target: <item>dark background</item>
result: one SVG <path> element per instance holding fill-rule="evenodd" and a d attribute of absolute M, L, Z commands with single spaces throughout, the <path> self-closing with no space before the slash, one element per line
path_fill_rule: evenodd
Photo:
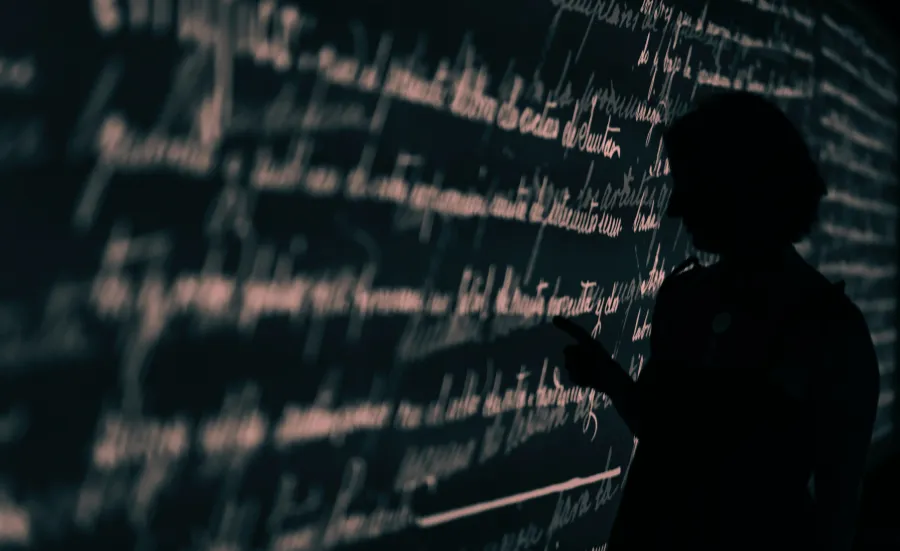
<path fill-rule="evenodd" d="M 282 358 L 289 357 L 290 346 L 273 334 L 269 340 L 262 343 L 268 347 L 269 353 L 266 358 L 261 358 L 259 343 L 253 348 L 245 347 L 229 338 L 206 341 L 202 347 L 198 345 L 193 349 L 186 346 L 173 347 L 161 350 L 156 359 L 162 377 L 148 382 L 169 389 L 172 401 L 179 399 L 183 401 L 198 404 L 208 398 L 207 403 L 198 406 L 210 411 L 215 409 L 221 396 L 220 389 L 212 390 L 208 388 L 210 380 L 218 384 L 226 376 L 220 371 L 215 373 L 211 369 L 197 377 L 196 364 L 201 361 L 214 364 L 223 364 L 240 358 L 249 364 L 254 362 L 261 363 L 263 359 Z M 872 458 L 872 469 L 865 487 L 865 506 L 861 524 L 860 541 L 861 549 L 897 549 L 900 545 L 897 541 L 896 521 L 900 516 L 897 506 L 900 494 L 897 488 L 896 445 L 897 439 L 896 434 L 890 440 L 886 440 L 873 449 Z M 48 179 L 45 173 L 29 180 L 13 183 L 22 185 L 21 189 L 9 185 L 5 187 L 4 193 L 22 193 L 16 197 L 22 199 L 28 215 L 34 217 L 26 228 L 29 233 L 47 237 L 47 242 L 52 242 L 54 232 L 46 230 L 55 223 L 54 216 L 64 211 L 68 215 L 68 206 L 65 201 L 66 195 L 74 195 L 79 189 L 83 179 L 74 178 L 61 184 L 55 180 Z M 143 52 L 133 44 L 126 41 L 109 45 L 105 43 L 109 50 L 87 51 L 79 52 L 78 63 L 60 64 L 58 80 L 48 93 L 75 97 L 73 90 L 88 89 L 92 86 L 97 67 L 103 60 L 103 54 L 114 51 L 134 57 L 131 67 L 140 67 L 151 65 L 150 61 L 155 61 L 165 70 L 164 64 L 170 61 L 169 52 L 161 47 L 147 48 Z M 498 471 L 492 480 L 499 487 L 506 483 L 512 492 L 515 488 L 522 489 L 522 485 L 518 484 L 517 478 L 537 479 L 538 475 L 545 476 L 550 483 L 561 478 L 555 474 L 548 472 L 540 461 L 546 461 L 551 467 L 558 458 L 549 456 L 544 452 L 532 454 L 528 454 L 514 462 L 505 463 L 502 471 Z M 160 100 L 164 86 L 160 84 L 165 79 L 151 73 L 143 79 L 133 77 L 131 81 L 135 88 L 130 92 L 130 98 L 133 102 L 129 107 L 135 112 L 141 111 L 138 107 L 146 108 L 144 116 L 146 122 L 151 123 L 156 114 L 152 106 Z M 855 8 L 862 17 L 866 17 L 865 13 L 871 9 L 869 18 L 872 24 L 867 27 L 874 33 L 879 28 L 883 28 L 881 40 L 887 44 L 893 37 L 899 21 L 893 2 L 885 1 L 881 2 L 871 1 L 869 8 Z M 164 210 L 171 205 L 173 196 L 184 202 L 184 185 L 179 183 L 179 189 L 171 190 L 168 201 L 159 199 L 158 189 L 148 196 L 156 196 L 157 203 L 151 203 L 144 198 L 135 200 L 119 196 L 123 204 L 129 206 L 134 210 L 137 222 L 159 223 L 158 219 L 148 215 L 142 221 L 138 214 L 154 209 Z M 66 376 L 60 378 L 55 386 L 60 398 L 72 394 L 69 385 L 81 385 L 94 389 L 97 394 L 85 394 L 81 396 L 84 402 L 90 402 L 94 408 L 100 408 L 99 383 L 78 373 L 73 370 Z M 35 254 L 35 250 L 43 250 L 46 244 L 34 241 L 22 252 L 22 259 L 29 258 L 32 280 L 35 284 L 44 283 L 40 278 L 59 269 L 61 264 L 41 263 L 44 259 Z M 92 258 L 84 251 L 96 251 L 103 242 L 98 234 L 98 241 L 84 246 L 80 243 L 74 242 L 68 244 L 67 253 L 69 257 L 77 257 L 81 265 L 95 269 L 97 258 Z M 515 238 L 507 239 L 506 235 L 498 234 L 496 241 L 500 242 L 498 248 L 485 257 L 485 262 L 493 262 L 505 255 L 511 258 L 522 251 L 513 251 L 512 248 L 520 245 Z M 559 240 L 563 246 L 558 252 L 559 263 L 567 265 L 575 263 L 575 258 L 583 255 L 580 243 L 572 244 L 575 240 Z M 65 434 L 72 441 L 63 444 L 65 446 L 88 442 L 92 436 L 90 432 L 94 428 L 93 420 L 98 412 L 91 410 L 90 415 L 82 410 L 82 417 L 91 421 L 84 424 L 84 433 L 80 435 L 74 432 Z M 431 369 L 440 373 L 440 369 L 463 365 L 472 358 L 454 354 L 448 356 L 444 362 L 431 364 Z M 424 129 L 430 121 L 424 116 L 420 118 L 407 117 L 406 121 L 415 121 L 406 128 L 397 128 L 395 132 L 403 138 L 413 134 L 417 126 Z M 8 391 L 21 391 L 26 390 L 36 396 L 40 394 L 47 403 L 55 396 L 45 386 L 36 384 L 32 387 L 20 386 L 15 388 L 9 387 Z M 51 206 L 46 199 L 46 189 L 34 184 L 48 181 L 57 184 L 53 191 L 60 189 L 61 197 Z M 57 451 L 44 442 L 32 442 L 31 457 L 44 456 Z M 414 377 L 410 386 L 418 386 L 414 383 L 422 383 L 421 388 L 438 381 L 437 377 L 427 374 Z M 423 260 L 402 250 L 396 256 L 398 262 L 403 261 L 414 264 Z M 46 469 L 34 469 L 34 485 L 44 484 L 49 473 Z M 616 251 L 603 251 L 600 257 L 620 259 L 630 254 L 630 250 Z M 197 512 L 200 507 L 172 507 L 174 516 L 181 517 L 183 513 Z M 80 21 L 75 24 L 67 17 L 58 16 L 53 25 L 61 27 L 70 25 L 75 29 Z M 523 24 L 539 19 L 539 14 L 522 11 L 519 15 Z M 373 223 L 380 221 L 375 218 L 378 214 L 372 214 L 376 209 L 370 209 L 366 206 L 365 212 L 355 212 L 350 214 L 374 216 L 369 221 Z M 442 510 L 452 501 L 446 496 L 441 496 L 440 503 L 435 503 L 435 510 Z M 519 360 L 517 347 L 507 347 L 511 362 Z M 277 472 L 281 468 L 287 471 L 288 465 L 277 465 L 274 470 L 268 464 L 263 472 Z M 396 462 L 384 461 L 383 466 L 386 471 L 396 467 Z M 433 138 L 430 133 L 419 132 L 420 139 L 425 140 Z M 419 8 L 424 12 L 432 9 L 428 3 L 422 3 Z M 485 493 L 485 498 L 503 494 L 492 490 Z M 609 513 L 603 513 L 601 523 L 606 523 L 611 519 Z M 464 529 L 452 529 L 451 537 L 457 537 Z M 403 274 L 389 274 L 396 277 L 398 285 L 403 281 Z M 454 500 L 459 503 L 465 503 L 468 496 L 460 496 Z M 501 59 L 509 54 L 499 49 L 496 56 Z M 67 474 L 60 470 L 52 474 L 62 478 Z M 340 255 L 346 251 L 325 251 L 324 256 L 328 253 Z M 620 440 L 628 438 L 626 433 L 614 435 Z M 196 218 L 186 219 L 185 226 L 196 222 Z M 401 450 L 404 442 L 396 442 L 395 450 Z M 56 259 L 66 257 L 55 251 L 52 256 Z M 394 327 L 382 326 L 385 332 L 394 331 Z M 80 264 L 74 260 L 65 268 L 70 268 Z M 335 466 L 343 458 L 339 457 L 331 461 Z M 323 455 L 320 465 L 328 461 L 329 457 Z M 68 218 L 57 227 L 61 232 Z M 207 385 L 202 393 L 198 391 L 200 385 Z M 24 464 L 26 455 L 24 452 L 19 456 Z M 110 358 L 110 366 L 115 366 L 116 359 Z M 83 16 L 83 8 L 73 9 Z M 74 105 L 71 111 L 75 113 L 80 106 Z M 95 374 L 96 380 L 102 380 L 101 374 Z M 522 45 L 516 44 L 517 52 L 521 51 Z M 526 508 L 523 515 L 527 516 L 531 510 Z M 460 266 L 465 258 L 461 256 L 458 260 Z M 898 408 L 894 408 L 894 416 L 898 417 Z M 60 135 L 65 134 L 65 129 L 59 128 Z M 182 375 L 189 372 L 195 374 L 190 377 Z M 572 442 L 575 438 L 567 438 L 564 442 Z M 375 347 L 364 352 L 370 355 Z M 20 25 L 18 29 L 26 29 L 27 25 Z M 358 389 L 360 395 L 368 389 Z M 351 358 L 348 360 L 358 360 L 370 358 Z M 179 519 L 168 518 L 164 521 L 174 521 Z M 133 180 L 123 185 L 134 185 Z M 84 44 L 72 40 L 71 44 Z M 211 350 L 217 350 L 216 355 L 212 355 Z M 492 524 L 503 525 L 498 520 Z M 530 347 L 536 342 L 527 342 Z M 514 471 L 521 469 L 521 475 Z M 46 427 L 54 426 L 48 422 Z M 194 181 L 186 185 L 195 185 Z M 124 206 L 121 212 L 127 212 Z M 358 352 L 364 354 L 361 347 Z M 470 532 L 474 533 L 478 530 L 474 529 Z M 401 544 L 396 548 L 404 548 Z M 330 259 L 324 258 L 323 263 Z M 186 239 L 181 242 L 191 242 Z M 68 36 L 75 33 L 70 31 Z M 463 484 L 456 487 L 467 486 Z"/>
<path fill-rule="evenodd" d="M 900 548 L 900 526 L 897 521 L 900 517 L 900 457 L 898 439 L 895 431 L 890 440 L 872 449 L 871 469 L 864 484 L 863 503 L 857 547 L 860 551 L 891 550 Z M 900 11 L 895 2 L 872 0 L 862 0 L 855 2 L 844 2 L 850 6 L 872 22 L 872 30 L 881 29 L 882 39 L 889 43 L 893 42 L 897 48 L 897 38 L 900 34 Z M 900 408 L 894 407 L 894 427 L 900 426 Z M 895 394 L 900 388 L 900 378 L 895 374 Z M 896 113 L 895 118 L 900 118 Z"/>

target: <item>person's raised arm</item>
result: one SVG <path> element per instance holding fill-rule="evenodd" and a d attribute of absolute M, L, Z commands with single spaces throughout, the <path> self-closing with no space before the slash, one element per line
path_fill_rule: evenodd
<path fill-rule="evenodd" d="M 552 324 L 573 338 L 576 342 L 564 348 L 565 367 L 568 372 L 570 380 L 577 385 L 594 389 L 607 395 L 622 418 L 636 436 L 639 428 L 637 401 L 634 395 L 636 391 L 636 384 L 614 359 L 609 354 L 586 330 L 571 320 L 561 317 L 555 317 Z"/>
<path fill-rule="evenodd" d="M 856 529 L 861 486 L 876 415 L 880 381 L 876 354 L 863 315 L 854 307 L 848 307 L 844 315 L 831 322 L 830 341 L 833 348 L 830 365 L 823 365 L 816 398 L 814 488 L 816 508 L 817 549 L 835 551 L 849 551 L 852 547 Z"/>
<path fill-rule="evenodd" d="M 553 318 L 553 324 L 573 338 L 576 342 L 564 348 L 565 366 L 572 381 L 577 385 L 592 388 L 607 395 L 620 416 L 635 436 L 640 437 L 642 429 L 642 401 L 641 382 L 652 376 L 654 368 L 654 354 L 658 344 L 657 334 L 665 330 L 657 326 L 662 324 L 666 309 L 666 298 L 671 292 L 664 282 L 658 293 L 651 326 L 651 355 L 643 368 L 638 382 L 634 381 L 629 375 L 587 331 L 569 319 L 558 317 Z"/>

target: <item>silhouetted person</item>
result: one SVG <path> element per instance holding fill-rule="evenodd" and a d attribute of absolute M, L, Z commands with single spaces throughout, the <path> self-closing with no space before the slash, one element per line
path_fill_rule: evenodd
<path fill-rule="evenodd" d="M 675 188 L 666 214 L 681 219 L 697 249 L 719 255 L 720 261 L 706 268 L 691 260 L 675 270 L 659 288 L 652 323 L 651 356 L 636 383 L 589 334 L 570 321 L 556 317 L 554 323 L 577 340 L 565 349 L 566 367 L 574 383 L 606 392 L 620 415 L 639 440 L 609 544 L 609 551 L 672 549 L 730 551 L 738 549 L 769 550 L 850 550 L 854 536 L 859 491 L 877 408 L 879 376 L 875 351 L 862 312 L 845 296 L 842 285 L 833 284 L 804 261 L 792 246 L 811 230 L 825 186 L 800 135 L 779 108 L 759 97 L 744 93 L 727 93 L 713 97 L 670 126 L 664 136 Z"/>

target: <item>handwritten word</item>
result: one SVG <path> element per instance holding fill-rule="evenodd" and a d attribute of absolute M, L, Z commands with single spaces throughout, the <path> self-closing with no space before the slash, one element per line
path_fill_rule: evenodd
<path fill-rule="evenodd" d="M 93 448 L 93 461 L 96 466 L 102 468 L 113 468 L 119 465 L 139 461 L 148 461 L 158 457 L 163 457 L 175 459 L 183 456 L 188 451 L 190 428 L 185 419 L 175 419 L 168 421 L 159 421 L 151 419 L 136 421 L 128 421 L 117 413 L 106 414 L 101 423 L 102 432 Z"/>
<path fill-rule="evenodd" d="M 423 485 L 434 487 L 438 481 L 448 478 L 454 474 L 467 469 L 473 462 L 477 441 L 472 439 L 464 442 L 454 442 L 437 446 L 413 447 L 406 449 L 393 485 L 396 490 L 412 491 Z"/>
<path fill-rule="evenodd" d="M 874 165 L 873 160 L 869 157 L 858 153 L 852 149 L 848 143 L 844 142 L 839 145 L 833 141 L 825 139 L 819 149 L 819 160 L 829 164 L 841 167 L 853 173 L 863 176 L 876 182 L 892 182 L 891 176 L 884 171 L 877 169 Z"/>
<path fill-rule="evenodd" d="M 361 543 L 404 530 L 416 521 L 410 506 L 411 493 L 404 493 L 402 501 L 395 509 L 381 502 L 370 512 L 364 513 L 351 511 L 352 502 L 363 494 L 367 468 L 365 461 L 359 458 L 353 458 L 347 464 L 341 484 L 321 540 L 324 549 L 330 549 L 339 545 L 345 545 L 353 543 Z"/>
<path fill-rule="evenodd" d="M 611 117 L 607 121 L 603 135 L 591 132 L 594 110 L 597 103 L 596 95 L 591 101 L 591 106 L 588 121 L 576 127 L 579 110 L 579 105 L 577 101 L 572 119 L 566 123 L 563 132 L 563 146 L 568 149 L 574 148 L 577 144 L 578 150 L 596 155 L 601 155 L 606 158 L 621 157 L 621 149 L 611 136 L 621 130 L 617 127 L 610 127 Z"/>
<path fill-rule="evenodd" d="M 542 112 L 538 113 L 528 106 L 521 110 L 515 105 L 524 88 L 524 80 L 520 76 L 515 76 L 508 100 L 500 106 L 497 116 L 497 126 L 506 131 L 516 130 L 521 134 L 532 135 L 543 139 L 552 140 L 558 138 L 560 125 L 558 119 L 550 116 L 548 112 L 558 106 L 555 102 L 546 101 Z"/>
<path fill-rule="evenodd" d="M 99 150 L 101 161 L 121 170 L 138 172 L 151 168 L 164 167 L 196 176 L 206 176 L 213 170 L 215 158 L 214 152 L 210 147 L 188 139 L 176 138 L 153 132 L 143 135 L 130 128 L 124 119 L 117 115 L 111 115 L 104 122 L 99 132 L 97 146 Z"/>
<path fill-rule="evenodd" d="M 275 429 L 274 438 L 276 445 L 283 446 L 323 439 L 341 441 L 349 434 L 365 430 L 378 430 L 387 426 L 393 411 L 392 403 L 363 401 L 333 407 L 330 402 L 334 400 L 333 394 L 323 394 L 316 404 L 309 406 L 287 405 L 284 409 L 282 416 Z"/>
<path fill-rule="evenodd" d="M 877 112 L 867 105 L 857 96 L 839 87 L 827 79 L 823 79 L 819 85 L 818 91 L 827 97 L 832 97 L 838 99 L 845 105 L 864 115 L 872 121 L 892 129 L 896 129 L 896 123 L 889 118 L 881 117 Z"/>
<path fill-rule="evenodd" d="M 833 110 L 829 110 L 828 113 L 820 118 L 820 122 L 824 128 L 831 130 L 845 137 L 851 141 L 868 149 L 894 156 L 895 152 L 883 141 L 877 138 L 869 136 L 858 130 L 854 126 L 850 118 Z"/>

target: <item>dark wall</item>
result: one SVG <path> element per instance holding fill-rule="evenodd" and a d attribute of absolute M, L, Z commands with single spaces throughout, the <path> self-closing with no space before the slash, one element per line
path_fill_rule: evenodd
<path fill-rule="evenodd" d="M 874 441 L 890 440 L 896 342 L 896 56 L 851 10 L 802 2 L 515 1 L 278 3 L 116 0 L 66 3 L 48 23 L 27 10 L 5 18 L 0 71 L 6 152 L 1 152 L 0 403 L 5 404 L 0 485 L 9 503 L 0 526 L 28 526 L 32 546 L 202 549 L 216 541 L 241 549 L 600 549 L 605 543 L 636 441 L 601 396 L 568 385 L 558 371 L 559 339 L 546 320 L 555 313 L 578 317 L 636 376 L 648 355 L 649 318 L 660 281 L 694 251 L 679 224 L 662 219 L 672 189 L 659 131 L 694 100 L 723 86 L 748 88 L 774 98 L 804 131 L 833 192 L 823 204 L 821 225 L 798 249 L 830 279 L 846 279 L 848 293 L 866 314 L 879 354 L 884 390 Z M 24 528 L 0 536 L 24 541 Z"/>

